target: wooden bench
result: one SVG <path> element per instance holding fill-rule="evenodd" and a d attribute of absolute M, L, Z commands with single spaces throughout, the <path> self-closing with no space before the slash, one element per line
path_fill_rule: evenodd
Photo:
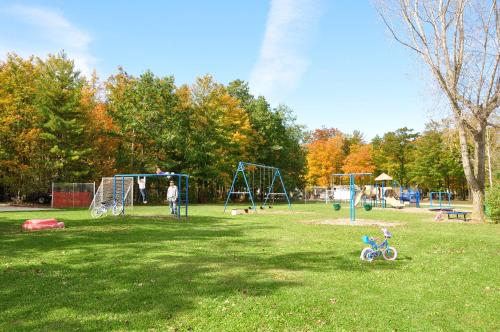
<path fill-rule="evenodd" d="M 468 220 L 467 217 L 468 214 L 471 214 L 471 212 L 463 211 L 448 211 L 444 212 L 447 214 L 449 220 L 450 219 L 457 219 L 460 217 L 458 216 L 463 216 L 464 221 L 466 221 Z M 453 218 L 449 217 L 452 215 L 454 215 L 457 217 Z"/>

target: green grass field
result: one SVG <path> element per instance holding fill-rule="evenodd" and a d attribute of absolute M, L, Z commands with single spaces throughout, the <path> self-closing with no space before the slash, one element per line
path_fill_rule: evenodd
<path fill-rule="evenodd" d="M 87 210 L 0 213 L 0 331 L 32 330 L 59 331 L 127 330 L 146 331 L 380 331 L 473 331 L 495 331 L 500 329 L 500 230 L 499 225 L 459 223 L 436 223 L 430 213 L 412 213 L 388 209 L 365 212 L 358 208 L 357 218 L 401 222 L 400 226 L 389 228 L 394 235 L 390 242 L 400 253 L 395 262 L 379 260 L 370 263 L 359 260 L 363 234 L 381 236 L 380 227 L 320 225 L 302 222 L 344 218 L 350 213 L 344 206 L 338 213 L 325 204 L 295 205 L 290 213 L 285 207 L 276 207 L 256 215 L 223 215 L 221 206 L 207 205 L 192 206 L 189 221 L 160 217 L 164 207 L 142 207 L 134 209 L 134 216 L 91 219 Z M 66 223 L 66 229 L 26 233 L 19 231 L 24 219 L 54 217 Z"/>

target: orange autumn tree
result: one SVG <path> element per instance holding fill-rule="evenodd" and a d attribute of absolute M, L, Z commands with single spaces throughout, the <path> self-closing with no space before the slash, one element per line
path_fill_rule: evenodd
<path fill-rule="evenodd" d="M 374 172 L 375 168 L 372 155 L 373 150 L 370 144 L 364 145 L 358 145 L 352 146 L 349 155 L 345 158 L 344 163 L 342 168 L 343 172 L 348 173 L 370 173 Z"/>
<path fill-rule="evenodd" d="M 334 173 L 340 172 L 343 163 L 344 155 L 343 151 L 344 141 L 344 137 L 340 131 L 331 129 L 318 129 L 311 135 L 312 140 L 307 146 L 307 159 L 308 171 L 306 176 L 307 184 L 312 185 L 327 186 L 330 184 L 331 174 Z"/>
<path fill-rule="evenodd" d="M 116 173 L 116 151 L 119 145 L 119 139 L 113 134 L 119 130 L 109 115 L 106 103 L 100 100 L 98 96 L 102 87 L 95 71 L 90 79 L 82 88 L 81 104 L 85 114 L 87 126 L 85 126 L 86 136 L 88 140 L 88 145 L 92 150 L 92 157 L 84 161 L 91 166 L 92 171 L 90 175 L 95 179 L 112 174 Z"/>

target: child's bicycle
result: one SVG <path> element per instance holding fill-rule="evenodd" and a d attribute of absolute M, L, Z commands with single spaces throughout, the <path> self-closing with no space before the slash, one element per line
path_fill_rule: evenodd
<path fill-rule="evenodd" d="M 118 205 L 114 202 L 101 202 L 101 205 L 93 208 L 91 211 L 91 216 L 96 219 L 106 215 L 110 210 L 114 216 L 116 216 L 122 213 L 123 209 L 122 207 Z"/>
<path fill-rule="evenodd" d="M 389 247 L 388 239 L 392 237 L 392 234 L 384 228 L 382 230 L 384 234 L 384 241 L 377 244 L 378 238 L 374 238 L 366 236 L 366 235 L 362 237 L 363 242 L 371 246 L 363 249 L 361 253 L 360 258 L 370 262 L 377 257 L 382 256 L 386 260 L 395 260 L 397 257 L 397 250 L 393 247 Z"/>

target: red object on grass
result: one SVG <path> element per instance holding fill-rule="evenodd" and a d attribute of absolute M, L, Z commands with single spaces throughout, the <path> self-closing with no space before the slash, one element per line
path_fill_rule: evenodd
<path fill-rule="evenodd" d="M 64 228 L 65 226 L 63 222 L 59 222 L 55 219 L 32 219 L 30 220 L 26 220 L 22 225 L 22 229 L 27 231 L 31 231 L 47 229 L 58 228 Z"/>

